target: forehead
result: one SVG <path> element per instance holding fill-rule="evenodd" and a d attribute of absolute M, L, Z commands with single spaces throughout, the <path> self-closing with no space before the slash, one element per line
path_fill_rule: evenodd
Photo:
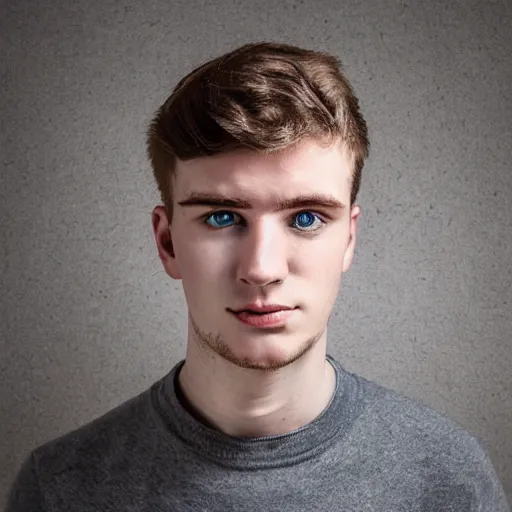
<path fill-rule="evenodd" d="M 199 191 L 229 195 L 243 196 L 262 203 L 273 197 L 309 193 L 328 193 L 341 198 L 350 195 L 351 177 L 354 164 L 353 156 L 338 141 L 326 147 L 313 140 L 304 140 L 296 145 L 268 155 L 246 150 L 239 150 L 224 154 L 177 162 L 174 184 L 174 197 L 178 200 L 189 194 Z"/>

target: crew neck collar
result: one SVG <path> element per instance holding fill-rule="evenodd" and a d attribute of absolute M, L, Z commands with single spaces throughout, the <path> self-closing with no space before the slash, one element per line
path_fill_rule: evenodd
<path fill-rule="evenodd" d="M 335 389 L 330 401 L 322 413 L 310 423 L 288 433 L 254 438 L 238 437 L 228 435 L 205 425 L 193 416 L 178 399 L 176 385 L 179 373 L 185 362 L 185 359 L 176 364 L 166 376 L 155 384 L 152 390 L 153 402 L 170 431 L 189 447 L 201 455 L 225 466 L 240 468 L 278 467 L 303 461 L 325 450 L 336 439 L 343 435 L 350 427 L 357 415 L 359 389 L 357 383 L 334 358 L 327 354 L 326 358 L 334 368 L 336 376 Z"/>

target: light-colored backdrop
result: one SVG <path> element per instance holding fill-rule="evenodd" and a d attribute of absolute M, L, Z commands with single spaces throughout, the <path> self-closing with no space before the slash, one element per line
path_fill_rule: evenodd
<path fill-rule="evenodd" d="M 0 239 L 1 290 L 0 387 L 0 499 L 31 448 L 89 421 L 149 386 L 184 356 L 186 329 L 185 304 L 179 282 L 172 282 L 162 271 L 151 234 L 150 213 L 158 198 L 144 153 L 145 130 L 150 117 L 183 75 L 204 61 L 249 41 L 273 40 L 329 51 L 340 57 L 359 97 L 371 131 L 372 155 L 364 171 L 359 203 L 362 208 L 355 261 L 346 277 L 331 321 L 329 351 L 348 369 L 425 402 L 462 424 L 484 443 L 509 494 L 512 498 L 512 171 L 512 4 L 509 0 L 395 1 L 367 0 L 196 1 L 4 0 L 0 5 L 1 76 L 0 115 L 1 130 Z"/>

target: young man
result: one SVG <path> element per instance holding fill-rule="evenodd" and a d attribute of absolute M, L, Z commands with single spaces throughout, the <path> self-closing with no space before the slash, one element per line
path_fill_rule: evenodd
<path fill-rule="evenodd" d="M 502 489 L 488 456 L 473 436 L 433 410 L 347 371 L 327 353 L 327 324 L 344 273 L 351 267 L 360 209 L 355 203 L 368 146 L 366 126 L 355 97 L 335 57 L 290 46 L 264 43 L 247 45 L 199 67 L 181 81 L 154 118 L 149 131 L 148 152 L 164 205 L 154 208 L 152 222 L 159 255 L 169 277 L 182 280 L 188 307 L 189 330 L 186 357 L 148 390 L 91 423 L 35 450 L 24 464 L 11 493 L 8 511 L 276 511 L 509 511 Z"/>

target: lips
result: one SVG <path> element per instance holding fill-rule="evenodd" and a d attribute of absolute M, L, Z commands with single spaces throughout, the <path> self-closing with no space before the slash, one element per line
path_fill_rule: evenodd
<path fill-rule="evenodd" d="M 239 321 L 254 328 L 265 329 L 283 327 L 285 327 L 287 323 L 293 316 L 296 309 L 288 306 L 276 304 L 269 304 L 265 305 L 257 304 L 251 304 L 237 310 L 228 309 Z"/>
<path fill-rule="evenodd" d="M 230 310 L 236 314 L 244 312 L 247 312 L 255 314 L 262 314 L 271 313 L 279 311 L 295 309 L 285 305 L 275 304 L 263 305 L 253 304 L 249 304 L 237 310 Z"/>

